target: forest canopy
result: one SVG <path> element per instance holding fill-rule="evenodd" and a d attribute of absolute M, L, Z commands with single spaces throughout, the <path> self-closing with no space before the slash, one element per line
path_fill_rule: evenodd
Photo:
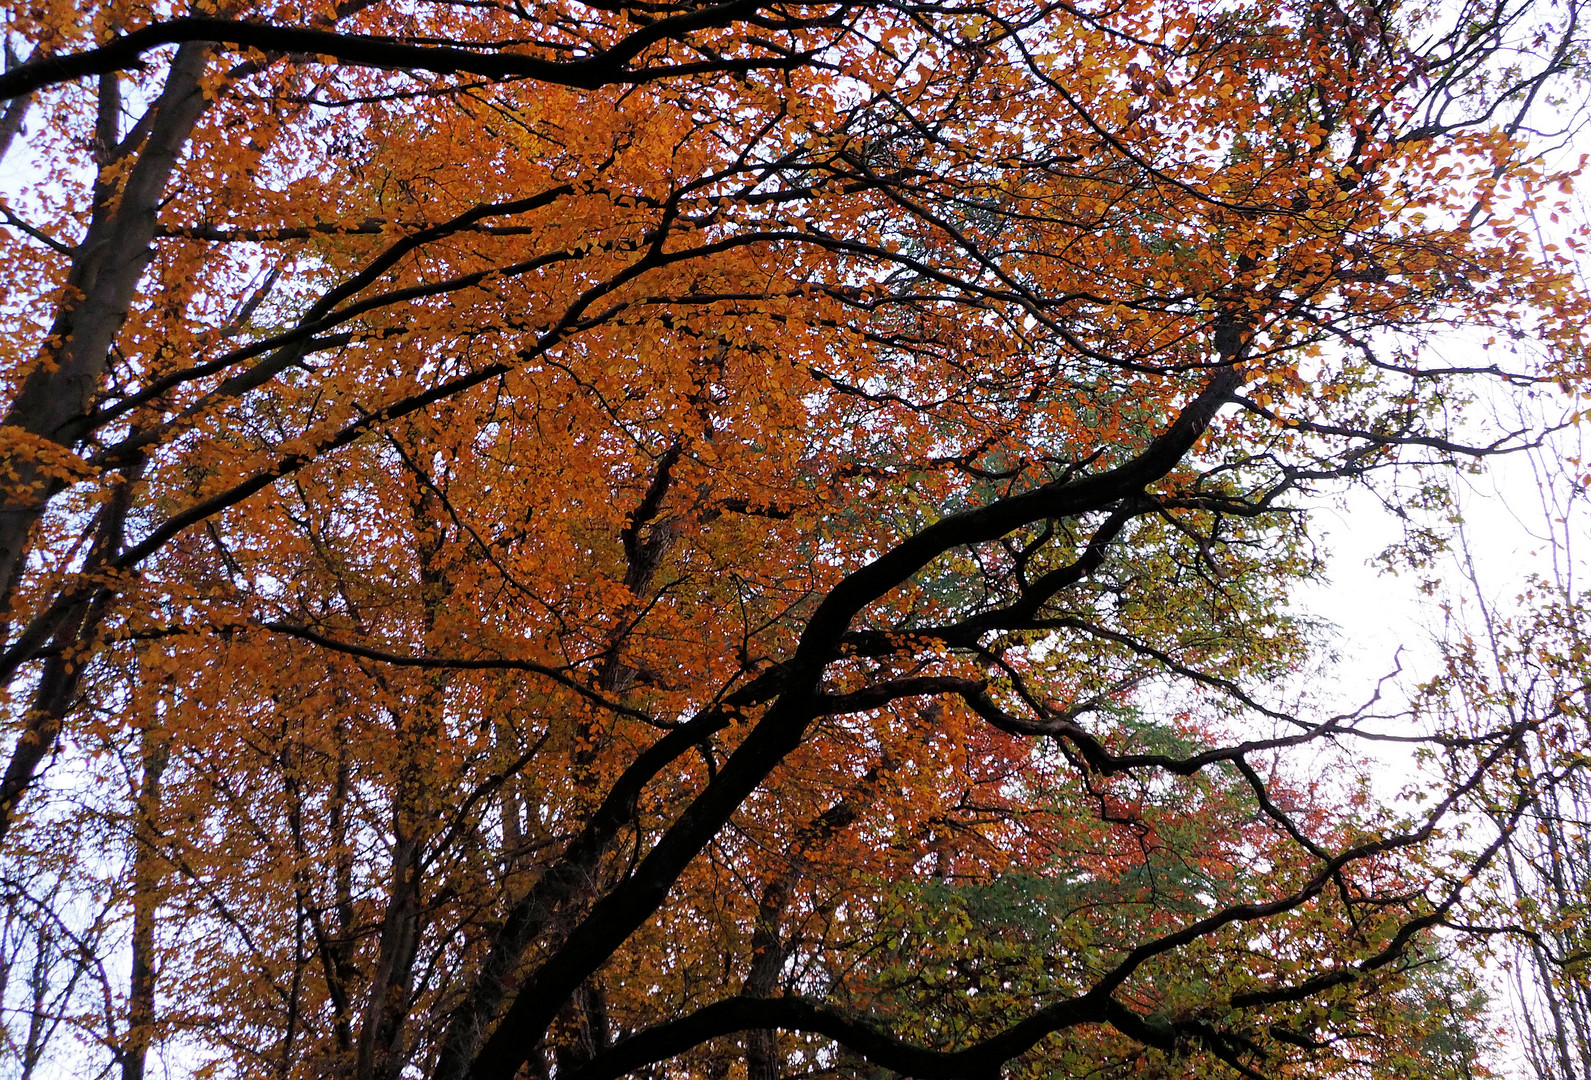
<path fill-rule="evenodd" d="M 1409 524 L 1393 562 L 1426 565 L 1451 529 L 1450 478 L 1577 422 L 1587 372 L 1580 236 L 1556 218 L 1573 182 L 1530 124 L 1572 92 L 1585 55 L 1576 2 L 1404 4 L 1374 0 L 859 2 L 201 1 L 192 6 L 7 0 L 4 9 L 1 394 L 0 1025 L 11 1075 L 607 1080 L 612 1077 L 1450 1076 L 1477 1067 L 1475 955 L 1510 933 L 1562 968 L 1579 944 L 1492 886 L 1591 742 L 1577 632 L 1494 641 L 1493 668 L 1460 647 L 1406 711 L 1333 698 L 1328 636 L 1294 601 L 1328 559 L 1311 507 L 1364 490 Z M 1419 798 L 1389 799 L 1362 765 L 1388 743 L 1419 755 Z M 1510 697 L 1495 676 L 1523 665 L 1543 677 Z"/>

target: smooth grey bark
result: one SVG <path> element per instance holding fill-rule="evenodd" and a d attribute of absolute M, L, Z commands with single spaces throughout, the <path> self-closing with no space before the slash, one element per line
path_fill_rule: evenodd
<path fill-rule="evenodd" d="M 107 147 L 109 118 L 121 100 L 113 80 L 103 87 L 96 137 L 100 154 L 137 155 L 119 192 L 97 191 L 92 219 L 67 275 L 66 296 L 39 357 L 2 421 L 25 438 L 0 455 L 0 471 L 12 477 L 0 492 L 0 607 L 10 600 L 25 566 L 31 536 L 51 497 L 62 489 L 64 481 L 39 468 L 38 442 L 75 450 L 102 387 L 112 347 L 132 304 L 151 253 L 158 211 L 174 170 L 207 103 L 200 84 L 211 50 L 206 43 L 188 43 L 177 49 L 160 96 L 134 130 L 139 146 Z M 11 753 L 0 787 L 0 838 L 8 831 L 18 804 L 56 740 L 62 720 L 76 693 L 80 668 L 60 655 L 83 633 L 93 631 L 95 603 L 85 603 L 66 621 L 53 643 L 58 652 L 47 661 L 29 718 Z"/>

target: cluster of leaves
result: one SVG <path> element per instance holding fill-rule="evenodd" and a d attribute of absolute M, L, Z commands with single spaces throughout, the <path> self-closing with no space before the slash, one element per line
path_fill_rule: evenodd
<path fill-rule="evenodd" d="M 1570 179 L 1531 159 L 1517 117 L 1579 59 L 1578 11 L 1474 4 L 1451 26 L 1388 4 L 966 3 L 201 3 L 193 7 L 7 2 L 0 147 L 30 163 L 4 204 L 0 546 L 5 970 L 39 971 L 31 999 L 0 985 L 0 1020 L 24 1067 L 90 1057 L 138 1080 L 157 1045 L 174 1068 L 242 1076 L 620 1077 L 902 1073 L 921 1077 L 1204 1070 L 1409 1076 L 1443 1067 L 1433 1029 L 1473 1008 L 1424 943 L 1499 850 L 1458 851 L 1443 840 L 1541 719 L 1445 738 L 1452 782 L 1416 817 L 1377 807 L 1329 762 L 1360 718 L 1293 715 L 1270 688 L 1307 662 L 1313 639 L 1287 598 L 1319 565 L 1298 498 L 1318 485 L 1431 468 L 1530 440 L 1532 431 L 1473 436 L 1463 414 L 1475 382 L 1580 384 L 1586 311 L 1565 252 L 1539 250 L 1525 217 Z M 1462 369 L 1428 362 L 1422 338 L 1453 321 L 1541 341 L 1528 364 Z M 1526 71 L 1499 58 L 1526 44 L 1542 61 Z"/>

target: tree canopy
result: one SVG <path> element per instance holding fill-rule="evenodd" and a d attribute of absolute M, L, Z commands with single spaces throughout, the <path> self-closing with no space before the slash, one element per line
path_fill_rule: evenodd
<path fill-rule="evenodd" d="M 1431 706 L 1393 723 L 1306 687 L 1326 645 L 1291 597 L 1323 568 L 1310 500 L 1361 485 L 1409 518 L 1408 558 L 1441 541 L 1443 475 L 1537 441 L 1551 424 L 1498 424 L 1498 396 L 1545 394 L 1572 424 L 1587 367 L 1578 237 L 1541 238 L 1571 175 L 1543 161 L 1526 125 L 1582 63 L 1578 8 L 1470 1 L 1443 12 L 1377 0 L 1012 2 L 211 2 L 186 7 L 47 0 L 5 4 L 3 311 L 0 502 L 5 768 L 0 784 L 0 1027 L 23 1077 L 53 1066 L 141 1080 L 157 1047 L 172 1071 L 197 1075 L 505 1080 L 663 1076 L 1446 1075 L 1477 1005 L 1460 950 L 1481 947 L 1475 891 L 1539 796 L 1539 777 L 1514 766 L 1543 733 L 1584 724 L 1575 680 L 1506 715 Z M 1423 803 L 1379 799 L 1355 755 L 1383 741 L 1418 744 L 1429 757 Z M 1443 344 L 1462 329 L 1480 360 Z"/>

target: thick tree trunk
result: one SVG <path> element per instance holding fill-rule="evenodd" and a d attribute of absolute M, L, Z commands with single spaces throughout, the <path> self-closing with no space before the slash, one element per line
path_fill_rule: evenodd
<path fill-rule="evenodd" d="M 362 1026 L 355 1076 L 360 1080 L 392 1080 L 401 1072 L 405 1059 L 403 1034 L 412 988 L 413 969 L 421 930 L 421 850 L 418 837 L 402 833 L 395 844 L 389 898 L 380 933 L 378 956 L 373 976 L 369 1002 Z"/>
<path fill-rule="evenodd" d="M 50 498 L 63 488 L 64 478 L 39 466 L 42 445 L 74 449 L 84 433 L 83 423 L 99 395 L 113 343 L 134 300 L 154 239 L 157 215 L 173 171 L 206 104 L 201 82 L 209 55 L 209 45 L 191 42 L 176 50 L 162 94 L 134 130 L 142 146 L 106 146 L 116 137 L 113 118 L 121 106 L 115 77 L 103 79 L 96 137 L 102 166 L 138 153 L 119 190 L 97 190 L 93 216 L 67 276 L 65 295 L 45 347 L 5 415 L 4 427 L 15 430 L 0 449 L 0 472 L 10 477 L 0 490 L 0 607 L 5 607 L 18 585 L 33 532 Z M 0 838 L 8 831 L 17 805 L 58 736 L 60 722 L 77 688 L 78 667 L 56 655 L 40 684 L 32 717 L 14 748 L 0 788 Z M 91 634 L 98 620 L 83 621 L 89 605 L 66 617 L 63 626 Z M 56 648 L 76 646 L 57 632 Z"/>
<path fill-rule="evenodd" d="M 768 883 L 760 899 L 757 925 L 752 936 L 752 961 L 742 991 L 747 997 L 767 997 L 773 993 L 787 956 L 787 946 L 781 934 L 781 926 L 791 880 Z M 747 1032 L 744 1040 L 748 1080 L 778 1080 L 782 1073 L 783 1059 L 779 1050 L 778 1032 L 773 1029 L 757 1029 Z M 790 879 L 798 877 L 798 870 L 792 869 Z"/>

